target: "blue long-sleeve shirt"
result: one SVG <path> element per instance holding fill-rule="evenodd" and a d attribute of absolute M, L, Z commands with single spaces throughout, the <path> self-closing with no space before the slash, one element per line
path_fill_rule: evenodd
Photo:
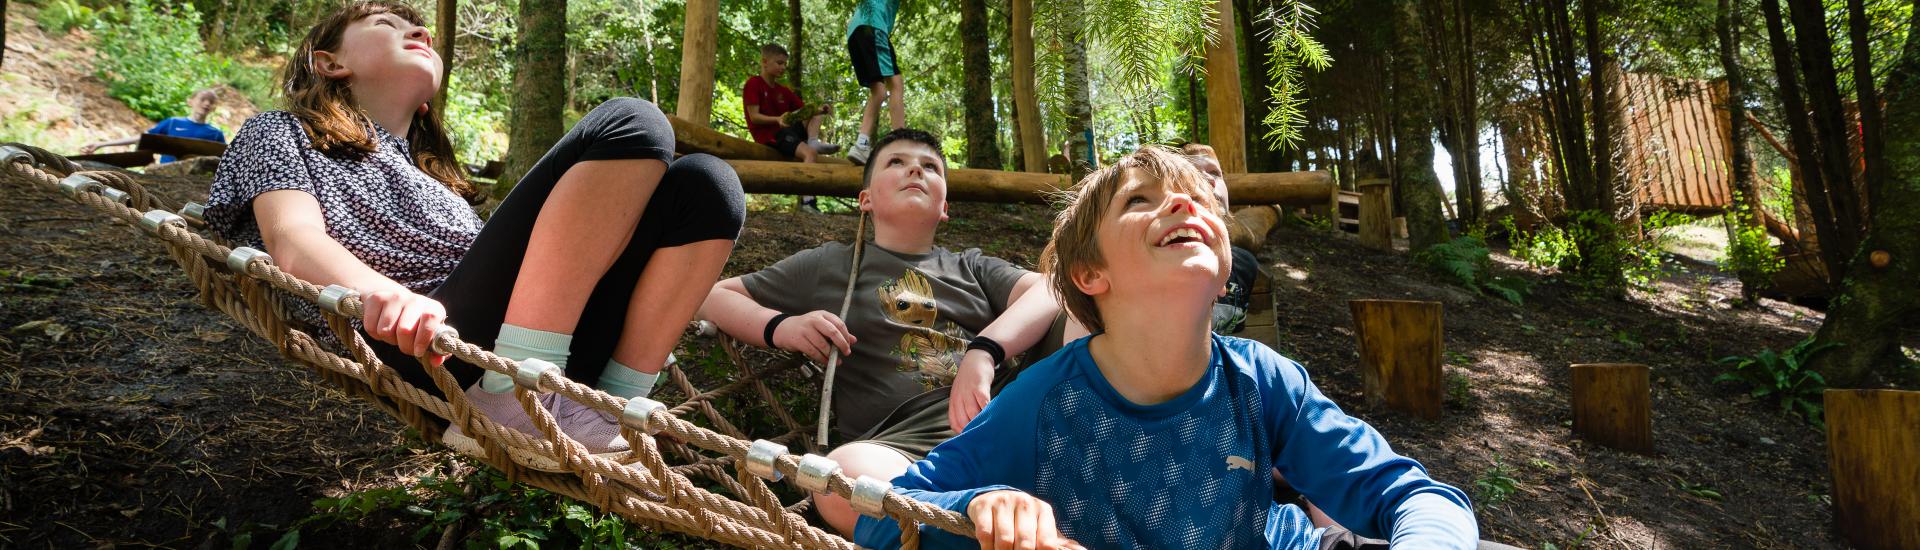
<path fill-rule="evenodd" d="M 975 494 L 1008 489 L 1024 491 L 1052 503 L 1062 534 L 1092 548 L 1317 548 L 1320 535 L 1299 507 L 1274 503 L 1270 470 L 1277 467 L 1289 483 L 1342 525 L 1356 533 L 1421 548 L 1475 548 L 1478 536 L 1468 497 L 1459 489 L 1431 480 L 1418 462 L 1395 454 L 1379 432 L 1344 413 L 1313 386 L 1302 366 L 1251 340 L 1214 335 L 1210 367 L 1195 387 L 1165 403 L 1142 407 L 1121 397 L 1098 370 L 1082 338 L 1026 370 L 956 437 L 942 444 L 892 482 L 904 495 L 963 513 Z M 897 548 L 900 527 L 892 520 L 861 517 L 854 540 L 869 548 Z M 933 528 L 925 528 L 923 542 L 933 548 L 976 548 L 977 542 Z"/>

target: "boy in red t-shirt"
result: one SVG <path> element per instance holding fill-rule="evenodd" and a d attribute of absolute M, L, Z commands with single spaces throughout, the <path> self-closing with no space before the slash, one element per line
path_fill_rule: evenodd
<path fill-rule="evenodd" d="M 789 55 L 785 48 L 775 43 L 761 46 L 760 75 L 747 79 L 742 96 L 747 123 L 754 141 L 770 146 L 785 156 L 797 158 L 803 162 L 815 162 L 818 154 L 834 154 L 840 146 L 819 141 L 819 128 L 825 115 L 830 113 L 830 107 L 808 108 L 800 97 L 792 89 L 778 83 L 787 69 Z M 803 205 L 817 210 L 813 196 L 802 196 L 801 201 Z"/>

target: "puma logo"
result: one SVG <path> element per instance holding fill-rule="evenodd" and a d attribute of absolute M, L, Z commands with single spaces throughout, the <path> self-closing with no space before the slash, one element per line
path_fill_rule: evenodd
<path fill-rule="evenodd" d="M 1236 456 L 1229 456 L 1225 458 L 1227 470 L 1230 472 L 1236 469 L 1241 469 L 1250 472 L 1254 471 L 1253 464 L 1249 459 Z"/>

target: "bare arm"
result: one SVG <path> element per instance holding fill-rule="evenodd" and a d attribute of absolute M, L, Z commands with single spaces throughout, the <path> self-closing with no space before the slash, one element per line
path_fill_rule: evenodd
<path fill-rule="evenodd" d="M 737 340 L 767 347 L 799 352 L 822 364 L 828 363 L 828 355 L 837 347 L 842 355 L 851 354 L 851 345 L 857 342 L 840 318 L 831 312 L 818 310 L 784 320 L 776 329 L 773 342 L 764 342 L 764 328 L 780 312 L 760 305 L 751 295 L 737 276 L 717 282 L 698 312 L 698 317 L 712 322 L 722 331 Z"/>
<path fill-rule="evenodd" d="M 253 209 L 263 239 L 277 266 L 295 276 L 322 285 L 338 284 L 366 294 L 383 290 L 406 290 L 403 286 L 369 267 L 326 233 L 326 226 L 320 204 L 311 194 L 297 190 L 278 190 L 261 194 L 253 200 Z"/>
<path fill-rule="evenodd" d="M 1029 273 L 1022 276 L 1010 294 L 1008 308 L 977 335 L 996 341 L 1009 356 L 1025 352 L 1041 340 L 1062 310 L 1059 302 L 1045 282 L 1045 275 Z M 952 388 L 953 393 L 949 401 L 949 423 L 954 432 L 963 431 L 966 426 L 991 399 L 990 390 L 995 365 L 990 354 L 984 350 L 970 349 L 962 357 Z"/>
<path fill-rule="evenodd" d="M 775 116 L 769 116 L 762 113 L 760 104 L 748 104 L 747 107 L 748 116 L 750 124 L 771 124 L 778 125 L 782 124 L 780 118 Z"/>

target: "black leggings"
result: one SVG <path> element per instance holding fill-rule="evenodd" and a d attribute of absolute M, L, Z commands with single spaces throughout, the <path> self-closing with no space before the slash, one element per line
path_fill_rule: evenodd
<path fill-rule="evenodd" d="M 630 300 L 643 271 L 655 250 L 715 239 L 736 240 L 744 223 L 745 203 L 737 175 L 729 165 L 715 157 L 699 154 L 674 159 L 675 138 L 666 116 L 652 103 L 630 98 L 608 100 L 583 118 L 528 171 L 496 210 L 445 282 L 428 295 L 444 304 L 448 313 L 447 323 L 459 331 L 461 338 L 484 348 L 494 347 L 537 217 L 561 176 L 580 161 L 652 159 L 670 163 L 667 171 L 649 201 L 624 250 L 598 282 L 580 316 L 572 342 L 566 376 L 586 384 L 596 384 L 622 335 Z M 393 346 L 368 339 L 380 358 L 415 386 L 440 394 L 419 362 Z M 445 365 L 464 389 L 478 379 L 483 370 L 450 357 Z"/>

